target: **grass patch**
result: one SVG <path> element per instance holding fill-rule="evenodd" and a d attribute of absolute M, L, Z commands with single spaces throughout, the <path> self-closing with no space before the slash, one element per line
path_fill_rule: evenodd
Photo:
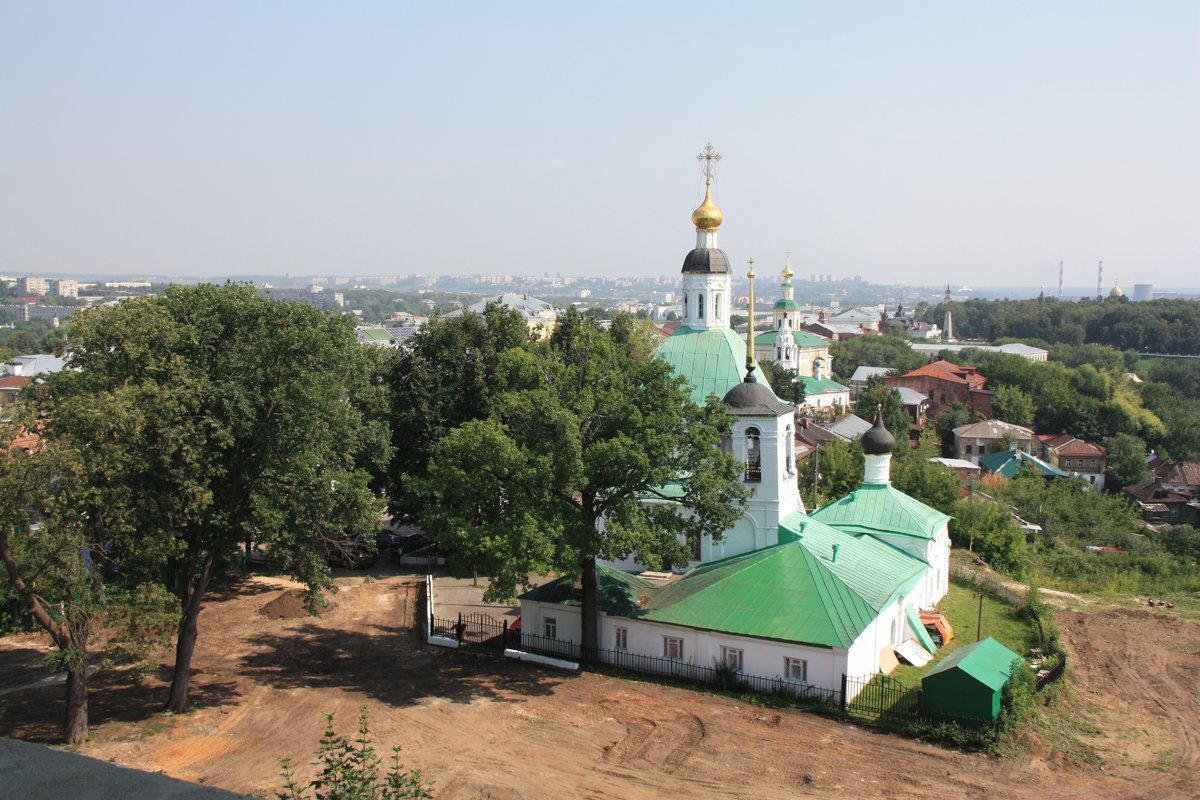
<path fill-rule="evenodd" d="M 976 641 L 977 623 L 979 612 L 979 600 L 970 589 L 960 586 L 952 582 L 946 595 L 939 603 L 938 607 L 948 618 L 956 634 L 951 642 L 938 650 L 933 661 L 924 667 L 901 665 L 890 675 L 908 688 L 919 688 L 922 677 L 949 653 Z M 990 636 L 1020 655 L 1040 645 L 1037 628 L 1029 622 L 1020 618 L 1015 608 L 986 596 L 982 600 L 982 639 Z"/>

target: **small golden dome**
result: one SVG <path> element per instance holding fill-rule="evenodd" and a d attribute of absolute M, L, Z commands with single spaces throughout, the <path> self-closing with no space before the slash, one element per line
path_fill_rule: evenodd
<path fill-rule="evenodd" d="M 711 200 L 711 181 L 706 179 L 706 193 L 703 203 L 692 213 L 692 220 L 696 227 L 697 231 L 712 231 L 718 229 L 723 221 L 723 215 L 719 208 Z"/>
<path fill-rule="evenodd" d="M 786 280 L 789 281 L 795 274 L 791 267 L 790 268 L 790 262 L 784 269 L 781 273 L 782 277 Z"/>

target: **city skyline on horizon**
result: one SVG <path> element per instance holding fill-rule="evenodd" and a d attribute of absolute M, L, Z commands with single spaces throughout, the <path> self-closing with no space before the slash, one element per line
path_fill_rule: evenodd
<path fill-rule="evenodd" d="M 832 274 L 887 285 L 1057 286 L 1060 259 L 1066 283 L 1094 287 L 1098 261 L 1104 261 L 1104 285 L 1187 287 L 1200 275 L 1200 50 L 1200 6 L 1180 2 L 1024 4 L 988 9 L 942 4 L 910 10 L 872 3 L 870 13 L 766 3 L 723 15 L 716 48 L 679 34 L 679 23 L 704 13 L 703 4 L 562 9 L 553 6 L 422 8 L 373 3 L 335 11 L 311 5 L 245 7 L 230 3 L 160 6 L 140 1 L 64 8 L 8 4 L 0 87 L 14 124 L 0 131 L 9 190 L 0 199 L 0 274 L 138 274 L 211 279 L 252 275 L 529 274 L 656 276 L 677 271 L 694 238 L 688 217 L 703 198 L 704 178 L 693 159 L 709 140 L 725 156 L 716 169 L 714 198 L 725 214 L 720 241 L 737 270 L 752 256 L 761 273 L 780 270 L 790 249 L 796 274 Z"/>

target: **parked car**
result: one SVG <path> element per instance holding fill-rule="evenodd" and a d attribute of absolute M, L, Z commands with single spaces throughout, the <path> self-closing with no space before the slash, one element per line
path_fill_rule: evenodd
<path fill-rule="evenodd" d="M 322 544 L 323 554 L 327 562 L 331 566 L 349 569 L 363 569 L 374 565 L 378 557 L 378 552 L 364 534 L 358 534 L 335 540 L 324 540 Z"/>

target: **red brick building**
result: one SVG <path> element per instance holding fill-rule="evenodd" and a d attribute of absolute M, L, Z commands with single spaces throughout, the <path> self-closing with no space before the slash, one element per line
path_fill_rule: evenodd
<path fill-rule="evenodd" d="M 927 415 L 934 417 L 954 402 L 961 402 L 989 419 L 993 415 L 992 398 L 994 393 L 983 388 L 986 380 L 974 367 L 964 367 L 942 360 L 924 366 L 900 376 L 884 376 L 884 384 L 891 387 L 907 387 L 928 396 L 929 405 Z"/>

